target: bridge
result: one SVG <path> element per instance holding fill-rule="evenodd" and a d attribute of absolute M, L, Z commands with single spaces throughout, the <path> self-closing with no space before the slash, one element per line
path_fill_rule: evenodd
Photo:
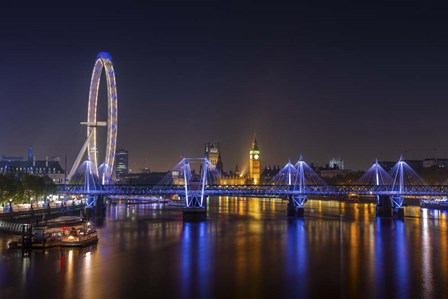
<path fill-rule="evenodd" d="M 87 126 L 86 139 L 72 167 L 66 184 L 57 186 L 57 194 L 82 195 L 89 197 L 89 205 L 101 205 L 103 197 L 114 195 L 155 195 L 168 196 L 177 195 L 185 200 L 184 215 L 200 215 L 199 219 L 205 216 L 207 197 L 213 196 L 260 197 L 274 197 L 288 200 L 287 215 L 300 217 L 304 215 L 304 207 L 308 196 L 334 196 L 354 194 L 376 196 L 377 214 L 381 216 L 403 215 L 403 202 L 406 196 L 437 196 L 448 195 L 448 186 L 427 186 L 401 157 L 388 174 L 376 161 L 356 183 L 351 185 L 327 185 L 301 157 L 295 165 L 289 161 L 270 182 L 265 184 L 239 185 L 220 185 L 222 174 L 205 158 L 183 158 L 168 174 L 166 178 L 156 185 L 123 185 L 113 184 L 113 170 L 116 149 L 118 121 L 116 80 L 111 56 L 103 51 L 98 55 L 94 65 L 89 93 L 87 121 L 80 123 Z M 108 101 L 108 121 L 98 121 L 97 116 L 98 89 L 103 68 L 106 74 Z M 104 162 L 98 167 L 97 127 L 107 127 L 107 138 Z M 86 155 L 86 160 L 81 162 Z"/>
<path fill-rule="evenodd" d="M 160 196 L 168 198 L 175 194 L 184 200 L 184 214 L 205 215 L 206 207 L 206 198 L 210 196 L 259 197 L 280 198 L 288 201 L 287 215 L 292 216 L 302 217 L 308 196 L 335 196 L 348 195 L 375 196 L 378 209 L 378 216 L 384 216 L 403 215 L 403 204 L 406 196 L 448 196 L 448 185 L 426 185 L 415 179 L 416 174 L 405 161 L 401 158 L 391 171 L 392 175 L 388 174 L 376 161 L 356 183 L 351 185 L 327 185 L 302 158 L 293 166 L 289 161 L 268 184 L 223 185 L 219 184 L 221 173 L 205 158 L 183 158 L 167 175 L 158 185 L 102 184 L 91 185 L 91 179 L 87 179 L 84 184 L 69 184 L 57 186 L 57 194 L 82 195 L 90 199 L 89 204 L 95 206 L 98 200 L 108 196 Z M 198 175 L 193 169 L 195 164 L 200 170 Z"/>
<path fill-rule="evenodd" d="M 274 188 L 273 185 L 207 185 L 204 190 L 204 196 L 221 196 L 244 197 L 282 197 L 295 195 L 320 196 L 363 195 L 365 196 L 374 195 L 380 195 L 391 196 L 395 195 L 410 196 L 448 196 L 448 185 L 421 185 L 409 186 L 406 192 L 399 194 L 388 185 L 324 185 L 308 185 L 305 189 L 300 192 L 288 185 L 277 186 L 281 188 Z M 94 190 L 86 190 L 84 185 L 79 185 L 70 184 L 66 185 L 57 185 L 57 193 L 71 195 L 92 195 L 103 196 L 122 195 L 145 196 L 165 196 L 174 195 L 185 196 L 185 187 L 181 185 L 168 185 L 161 187 L 154 185 L 137 185 L 133 184 L 109 185 L 100 185 Z"/>

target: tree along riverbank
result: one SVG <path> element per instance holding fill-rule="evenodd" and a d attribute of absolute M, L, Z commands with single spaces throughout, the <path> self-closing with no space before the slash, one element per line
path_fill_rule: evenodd
<path fill-rule="evenodd" d="M 39 199 L 45 198 L 56 191 L 56 186 L 52 179 L 47 176 L 39 176 L 27 174 L 18 177 L 8 174 L 0 174 L 0 204 L 7 204 L 30 203 Z"/>

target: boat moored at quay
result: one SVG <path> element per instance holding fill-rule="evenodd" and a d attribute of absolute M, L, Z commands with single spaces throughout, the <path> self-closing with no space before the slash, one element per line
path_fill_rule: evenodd
<path fill-rule="evenodd" d="M 86 221 L 79 217 L 69 216 L 63 216 L 54 219 L 48 220 L 45 224 L 41 223 L 31 228 L 31 248 L 42 249 L 59 246 L 64 247 L 83 247 L 98 243 L 98 235 L 96 230 L 90 221 Z M 9 244 L 9 248 L 22 248 L 24 238 L 23 234 L 18 240 Z"/>

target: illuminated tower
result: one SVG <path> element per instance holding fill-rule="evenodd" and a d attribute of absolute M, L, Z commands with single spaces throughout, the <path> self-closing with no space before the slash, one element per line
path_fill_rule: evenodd
<path fill-rule="evenodd" d="M 116 156 L 115 163 L 115 172 L 118 179 L 123 179 L 123 176 L 127 175 L 129 171 L 128 156 L 128 150 L 126 149 L 119 149 L 116 151 L 115 158 Z"/>
<path fill-rule="evenodd" d="M 250 151 L 249 171 L 250 177 L 253 181 L 254 184 L 258 184 L 260 180 L 260 152 L 257 146 L 257 142 L 255 137 Z"/>
<path fill-rule="evenodd" d="M 31 146 L 28 150 L 28 160 L 33 160 L 33 149 Z"/>
<path fill-rule="evenodd" d="M 220 148 L 219 143 L 211 142 L 205 144 L 205 155 L 206 157 L 212 165 L 216 167 L 220 156 Z"/>

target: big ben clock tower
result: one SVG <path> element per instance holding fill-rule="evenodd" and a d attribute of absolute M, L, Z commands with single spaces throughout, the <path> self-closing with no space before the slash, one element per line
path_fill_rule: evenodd
<path fill-rule="evenodd" d="M 253 181 L 254 184 L 259 184 L 260 180 L 260 152 L 258 148 L 256 139 L 254 136 L 254 141 L 252 142 L 252 146 L 250 152 L 249 171 L 250 177 Z"/>

